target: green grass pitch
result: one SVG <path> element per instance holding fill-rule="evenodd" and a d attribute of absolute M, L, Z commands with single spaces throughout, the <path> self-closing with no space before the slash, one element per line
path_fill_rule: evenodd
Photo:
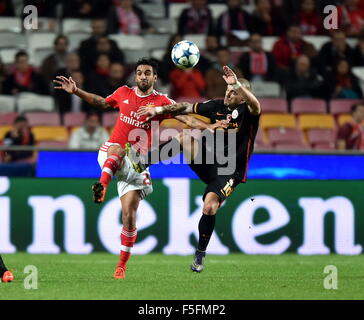
<path fill-rule="evenodd" d="M 238 299 L 364 299 L 364 256 L 341 256 L 337 255 L 321 256 L 302 256 L 291 254 L 275 256 L 232 254 L 225 256 L 207 256 L 205 271 L 200 274 L 192 273 L 189 269 L 191 256 L 168 256 L 160 254 L 151 254 L 143 256 L 132 256 L 128 266 L 127 277 L 123 280 L 114 280 L 112 276 L 118 257 L 110 254 L 97 253 L 83 256 L 66 254 L 54 255 L 33 255 L 19 253 L 12 255 L 4 255 L 8 267 L 14 269 L 15 281 L 11 283 L 0 283 L 0 299 L 149 299 L 155 300 L 164 299 Z M 39 272 L 38 290 L 24 290 L 24 280 L 27 275 L 23 272 L 26 265 L 35 265 Z M 326 276 L 323 269 L 328 265 L 335 265 L 338 271 L 338 290 L 328 290 L 324 288 L 323 283 Z"/>

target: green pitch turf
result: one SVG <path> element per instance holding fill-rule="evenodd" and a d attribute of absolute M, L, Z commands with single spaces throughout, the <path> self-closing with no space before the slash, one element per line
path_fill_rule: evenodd
<path fill-rule="evenodd" d="M 55 255 L 30 255 L 21 253 L 13 255 L 3 255 L 8 266 L 14 269 L 15 281 L 11 283 L 0 283 L 0 299 L 157 299 L 300 299 L 364 299 L 364 255 L 358 256 L 300 256 L 292 254 L 277 256 L 254 256 L 239 254 L 233 254 L 226 256 L 207 256 L 205 272 L 199 274 L 193 273 L 188 269 L 192 257 L 168 256 L 160 254 L 152 254 L 144 256 L 133 256 L 129 263 L 126 280 L 114 280 L 112 276 L 118 257 L 110 254 L 95 254 L 82 256 L 65 254 Z M 23 283 L 26 276 L 23 272 L 26 265 L 35 265 L 39 272 L 38 290 L 26 290 Z M 328 265 L 336 265 L 338 272 L 338 290 L 328 290 L 324 288 L 323 283 L 325 277 L 324 268 Z"/>

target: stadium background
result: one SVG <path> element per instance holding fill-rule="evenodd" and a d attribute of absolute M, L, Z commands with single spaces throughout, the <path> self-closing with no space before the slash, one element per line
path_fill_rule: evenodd
<path fill-rule="evenodd" d="M 338 126 L 350 119 L 350 106 L 359 99 L 339 99 L 329 96 L 288 100 L 285 85 L 277 77 L 275 81 L 253 81 L 253 87 L 262 104 L 263 114 L 256 144 L 256 152 L 251 161 L 248 183 L 237 190 L 221 210 L 210 252 L 220 254 L 231 252 L 244 252 L 250 254 L 278 254 L 290 251 L 301 254 L 360 254 L 364 245 L 363 226 L 363 152 L 336 151 L 336 135 Z M 49 85 L 49 95 L 27 92 L 0 94 L 0 141 L 10 128 L 17 114 L 26 114 L 36 139 L 37 159 L 31 163 L 0 163 L 0 252 L 58 253 L 63 251 L 76 254 L 84 254 L 96 251 L 118 252 L 121 214 L 115 190 L 111 186 L 107 201 L 102 207 L 92 204 L 89 186 L 100 175 L 96 160 L 97 152 L 89 150 L 68 150 L 69 138 L 75 128 L 82 126 L 85 113 L 67 112 Z M 155 191 L 141 206 L 138 223 L 140 231 L 135 253 L 163 252 L 169 254 L 191 254 L 196 243 L 197 222 L 201 211 L 201 198 L 204 188 L 185 164 L 161 165 L 151 167 Z M 69 52 L 77 52 L 81 42 L 91 36 L 91 18 L 106 18 L 108 1 L 75 1 L 75 10 L 62 11 L 62 2 L 53 1 L 55 12 L 47 1 L 25 1 L 25 4 L 36 4 L 39 8 L 38 30 L 23 30 L 22 1 L 13 1 L 16 17 L 0 17 L 0 55 L 2 63 L 2 84 L 13 69 L 14 55 L 20 50 L 26 50 L 35 70 L 42 71 L 42 63 L 53 51 L 53 40 L 61 33 L 69 38 Z M 144 12 L 149 29 L 138 35 L 120 34 L 109 34 L 108 38 L 114 40 L 124 56 L 124 68 L 123 83 L 132 84 L 132 65 L 139 57 L 148 56 L 159 59 L 162 65 L 169 64 L 169 38 L 178 31 L 178 18 L 188 3 L 135 2 Z M 247 43 L 230 44 L 230 36 L 221 35 L 220 42 L 229 46 L 232 64 L 238 65 L 242 54 L 249 51 Z M 160 81 L 156 89 L 168 93 L 178 101 L 202 101 L 206 99 L 204 90 L 196 97 L 176 96 L 169 81 Z M 297 15 L 300 1 L 272 1 L 288 18 Z M 312 43 L 317 52 L 331 39 L 324 31 L 317 35 L 304 35 L 304 39 Z M 181 37 L 194 41 L 204 56 L 207 34 L 186 34 Z M 226 10 L 226 3 L 217 1 L 208 5 L 215 23 Z M 95 5 L 94 15 L 77 18 L 77 5 L 86 2 Z M 90 63 L 83 67 L 81 58 L 81 69 L 86 79 L 95 79 L 99 85 L 102 78 Z M 103 126 L 110 132 L 115 120 L 115 112 L 100 113 Z M 271 51 L 280 34 L 262 36 L 263 46 L 266 51 Z M 359 64 L 351 69 L 362 87 L 364 65 Z M 254 13 L 254 2 L 246 1 L 242 7 L 249 13 Z M 353 49 L 357 46 L 359 34 L 346 39 Z M 172 127 L 183 128 L 172 120 L 161 125 L 165 128 Z M 320 11 L 327 2 L 321 1 L 318 5 Z"/>

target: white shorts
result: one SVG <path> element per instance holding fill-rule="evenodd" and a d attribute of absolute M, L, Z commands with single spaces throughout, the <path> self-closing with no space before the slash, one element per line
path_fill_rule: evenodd
<path fill-rule="evenodd" d="M 144 199 L 145 197 L 153 192 L 152 182 L 148 168 L 141 173 L 136 172 L 133 168 L 132 164 L 129 158 L 126 155 L 120 169 L 116 173 L 118 195 L 121 197 L 130 191 L 136 190 L 140 190 L 141 199 Z M 98 162 L 102 170 L 103 165 L 107 158 L 107 153 L 106 148 L 102 147 L 98 154 Z M 108 146 L 115 145 L 110 143 Z"/>

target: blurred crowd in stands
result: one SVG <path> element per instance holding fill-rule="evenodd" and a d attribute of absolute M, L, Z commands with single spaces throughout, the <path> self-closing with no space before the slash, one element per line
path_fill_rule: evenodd
<path fill-rule="evenodd" d="M 224 96 L 226 87 L 222 76 L 222 65 L 229 65 L 239 77 L 244 77 L 258 85 L 262 83 L 275 84 L 279 89 L 278 95 L 272 97 L 287 99 L 289 113 L 292 100 L 299 98 L 324 99 L 329 106 L 331 99 L 361 100 L 363 96 L 362 82 L 353 72 L 353 67 L 364 67 L 364 0 L 343 0 L 339 1 L 317 0 L 231 0 L 221 1 L 193 0 L 189 1 L 157 0 L 142 1 L 124 0 L 77 0 L 71 1 L 51 0 L 0 0 L 0 17 L 21 16 L 25 5 L 36 5 L 39 16 L 48 18 L 48 29 L 59 34 L 54 41 L 53 53 L 44 58 L 39 67 L 32 66 L 29 52 L 20 49 L 15 55 L 12 64 L 0 64 L 0 95 L 15 95 L 22 92 L 30 92 L 42 95 L 52 95 L 59 114 L 86 112 L 90 114 L 82 131 L 75 133 L 70 142 L 71 147 L 81 146 L 77 141 L 91 132 L 105 141 L 105 132 L 94 129 L 103 115 L 90 113 L 94 109 L 78 98 L 61 91 L 54 90 L 52 80 L 58 75 L 72 77 L 79 87 L 105 97 L 122 85 L 133 85 L 133 65 L 126 60 L 124 47 L 109 36 L 114 34 L 137 35 L 143 36 L 160 33 L 156 25 L 151 22 L 151 13 L 146 11 L 144 4 L 149 4 L 149 10 L 153 10 L 153 5 L 164 5 L 164 19 L 169 17 L 169 8 L 175 3 L 189 3 L 175 20 L 177 33 L 167 30 L 169 41 L 160 57 L 159 80 L 157 88 L 177 100 L 189 99 L 197 101 Z M 170 58 L 171 48 L 186 35 L 204 35 L 205 41 L 198 66 L 191 70 L 182 70 L 175 67 Z M 82 40 L 75 50 L 70 50 L 70 41 L 67 33 L 62 32 L 58 22 L 68 18 L 90 19 L 91 29 L 89 38 Z M 339 148 L 364 149 L 364 128 L 359 124 L 362 120 L 363 104 L 351 110 L 354 120 L 350 120 L 351 126 L 338 130 L 341 142 L 356 134 L 363 140 L 355 143 L 336 143 Z M 338 30 L 328 30 L 324 28 L 324 6 L 333 4 L 338 7 Z M 309 39 L 324 36 L 331 37 L 318 48 Z M 224 9 L 215 19 L 210 8 L 216 4 L 225 5 Z M 263 43 L 267 37 L 276 37 L 271 50 L 265 50 Z M 14 130 L 5 139 L 15 141 L 17 136 Z M 15 128 L 25 123 L 22 116 L 15 121 Z M 25 142 L 30 143 L 35 140 L 28 134 Z M 354 47 L 348 43 L 349 38 L 355 41 Z"/>

